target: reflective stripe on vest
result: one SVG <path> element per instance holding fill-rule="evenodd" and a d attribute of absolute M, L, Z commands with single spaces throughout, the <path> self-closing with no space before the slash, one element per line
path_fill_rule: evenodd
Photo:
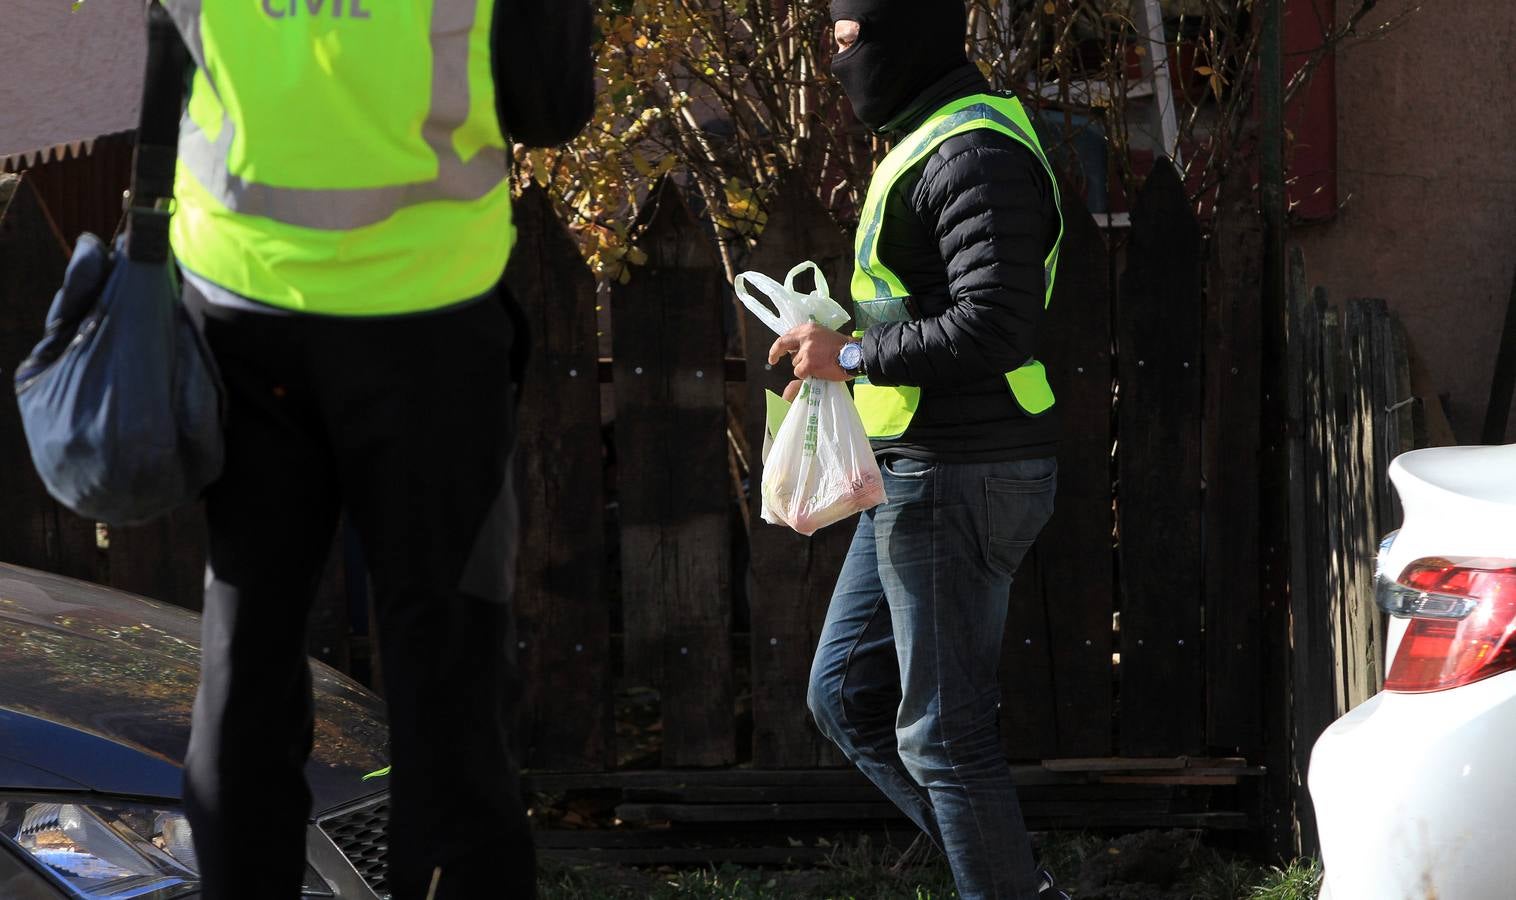
<path fill-rule="evenodd" d="M 278 306 L 334 315 L 389 315 L 437 308 L 486 293 L 499 281 L 513 242 L 506 143 L 496 118 L 489 36 L 494 3 L 487 0 L 256 0 L 234 4 L 165 0 L 199 66 L 181 133 L 173 238 L 176 255 L 187 268 L 233 291 Z"/>
<path fill-rule="evenodd" d="M 888 197 L 898 179 L 952 136 L 984 127 L 1005 134 L 1028 148 L 1043 165 L 1051 181 L 1060 219 L 1060 233 L 1044 262 L 1045 304 L 1050 304 L 1055 282 L 1063 229 L 1058 180 L 1019 100 L 978 94 L 952 102 L 933 114 L 886 157 L 873 176 L 858 227 L 851 292 L 857 308 L 857 337 L 874 324 L 912 319 L 906 300 L 911 292 L 878 257 L 878 240 Z M 877 439 L 893 439 L 904 435 L 920 403 L 920 387 L 883 387 L 870 384 L 864 376 L 855 380 L 854 396 L 869 437 Z M 1054 398 L 1041 362 L 1031 360 L 1006 376 L 1008 388 L 1023 411 L 1032 416 L 1041 415 L 1053 406 Z"/>

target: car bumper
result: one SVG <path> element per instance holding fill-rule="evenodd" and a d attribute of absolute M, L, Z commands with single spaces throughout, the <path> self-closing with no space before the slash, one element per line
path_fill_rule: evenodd
<path fill-rule="evenodd" d="M 388 816 L 388 795 L 382 792 L 325 814 L 307 828 L 307 860 L 330 889 L 330 893 L 303 895 L 341 900 L 387 900 L 388 893 L 375 888 L 384 881 L 385 833 Z M 0 900 L 68 900 L 73 894 L 61 887 L 12 845 L 0 840 Z M 202 895 L 195 892 L 176 895 L 176 900 L 194 900 Z"/>
<path fill-rule="evenodd" d="M 1507 673 L 1471 685 L 1429 694 L 1381 693 L 1329 726 L 1313 748 L 1308 777 L 1326 873 L 1326 896 L 1339 900 L 1421 900 L 1430 896 L 1463 900 L 1505 900 L 1516 895 L 1516 827 L 1510 823 L 1510 798 L 1516 795 L 1516 770 L 1510 759 L 1516 744 L 1516 673 Z"/>

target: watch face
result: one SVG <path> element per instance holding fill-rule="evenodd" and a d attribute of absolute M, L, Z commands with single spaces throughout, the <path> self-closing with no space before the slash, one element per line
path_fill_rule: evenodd
<path fill-rule="evenodd" d="M 843 346 L 839 354 L 839 366 L 845 370 L 852 370 L 860 367 L 863 359 L 863 353 L 861 345 L 856 343 L 848 343 Z"/>

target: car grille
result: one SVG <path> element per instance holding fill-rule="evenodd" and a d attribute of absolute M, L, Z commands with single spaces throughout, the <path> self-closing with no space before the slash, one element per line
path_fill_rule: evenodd
<path fill-rule="evenodd" d="M 388 897 L 386 846 L 386 831 L 389 813 L 388 797 L 382 797 L 371 803 L 321 821 L 320 827 L 348 859 L 370 887 L 381 897 Z"/>

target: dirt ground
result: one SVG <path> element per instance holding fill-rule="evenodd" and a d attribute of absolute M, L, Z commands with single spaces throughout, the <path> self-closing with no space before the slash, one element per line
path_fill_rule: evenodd
<path fill-rule="evenodd" d="M 725 900 L 778 900 L 782 898 L 816 898 L 822 900 L 946 900 L 956 896 L 948 869 L 939 856 L 897 871 L 898 853 L 873 851 L 866 845 L 843 845 L 828 865 L 796 870 L 717 867 L 704 869 L 634 868 L 549 860 L 544 866 L 543 897 L 547 900 L 629 900 L 633 898 L 705 898 Z M 1039 840 L 1039 859 L 1077 900 L 1310 900 L 1316 896 L 1319 869 L 1311 862 L 1300 863 L 1283 870 L 1268 868 L 1230 853 L 1206 846 L 1197 831 L 1146 831 L 1112 838 L 1078 835 L 1045 836 Z"/>

